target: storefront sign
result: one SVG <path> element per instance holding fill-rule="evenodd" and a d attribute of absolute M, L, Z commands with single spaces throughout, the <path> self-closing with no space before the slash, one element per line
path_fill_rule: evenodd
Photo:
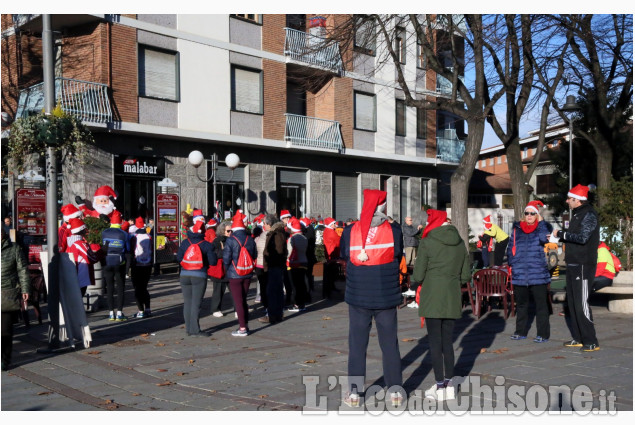
<path fill-rule="evenodd" d="M 115 155 L 114 162 L 114 170 L 116 175 L 157 178 L 161 178 L 165 177 L 165 158 L 150 157 L 130 156 Z"/>
<path fill-rule="evenodd" d="M 16 192 L 16 203 L 17 219 L 16 226 L 17 230 L 29 235 L 40 236 L 44 236 L 47 234 L 46 223 L 46 190 L 42 189 L 18 189 Z"/>

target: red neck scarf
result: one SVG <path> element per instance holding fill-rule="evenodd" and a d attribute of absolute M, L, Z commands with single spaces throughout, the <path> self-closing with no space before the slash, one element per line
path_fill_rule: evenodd
<path fill-rule="evenodd" d="M 537 220 L 536 220 L 533 225 L 528 224 L 527 222 L 523 221 L 520 222 L 520 226 L 524 233 L 530 233 L 536 230 L 539 221 Z"/>

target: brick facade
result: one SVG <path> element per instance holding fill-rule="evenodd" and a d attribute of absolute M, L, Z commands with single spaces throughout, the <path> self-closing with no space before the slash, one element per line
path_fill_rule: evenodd
<path fill-rule="evenodd" d="M 269 139 L 284 140 L 286 122 L 284 115 L 286 111 L 286 64 L 268 60 L 263 60 L 264 109 L 263 124 L 263 137 Z"/>

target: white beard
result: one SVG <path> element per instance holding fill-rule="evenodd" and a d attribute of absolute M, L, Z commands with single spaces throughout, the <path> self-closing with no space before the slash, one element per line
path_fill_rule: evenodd
<path fill-rule="evenodd" d="M 108 205 L 97 204 L 94 199 L 93 204 L 93 208 L 100 214 L 108 215 L 114 211 L 115 207 L 114 203 L 110 200 Z"/>

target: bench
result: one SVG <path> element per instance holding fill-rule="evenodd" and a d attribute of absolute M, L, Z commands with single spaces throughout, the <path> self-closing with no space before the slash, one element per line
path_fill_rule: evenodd
<path fill-rule="evenodd" d="M 610 312 L 623 313 L 633 313 L 633 271 L 621 271 L 615 278 L 612 285 L 603 288 L 595 292 L 600 293 L 609 294 L 609 299 L 608 308 Z"/>

